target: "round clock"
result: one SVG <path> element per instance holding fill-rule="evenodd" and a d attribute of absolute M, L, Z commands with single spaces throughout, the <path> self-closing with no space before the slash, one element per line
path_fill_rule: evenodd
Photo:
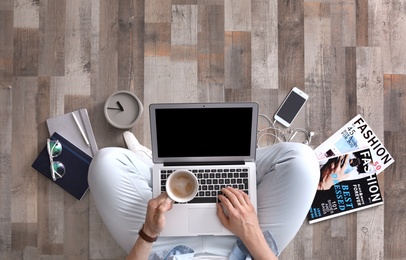
<path fill-rule="evenodd" d="M 131 129 L 136 123 L 140 117 L 143 111 L 143 106 L 139 98 L 130 92 L 126 91 L 118 91 L 109 96 L 105 103 L 104 108 L 104 113 L 107 120 L 111 125 L 117 128 L 122 129 Z"/>

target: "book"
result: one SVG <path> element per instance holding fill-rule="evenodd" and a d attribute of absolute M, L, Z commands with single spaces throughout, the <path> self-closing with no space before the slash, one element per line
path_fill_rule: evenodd
<path fill-rule="evenodd" d="M 308 219 L 310 224 L 333 218 L 383 204 L 383 200 L 378 181 L 376 168 L 373 159 L 373 151 L 369 148 L 365 148 L 320 160 L 320 178 L 318 187 L 315 197 L 308 214 Z"/>
<path fill-rule="evenodd" d="M 46 120 L 47 125 L 50 137 L 56 132 L 63 136 L 66 139 L 90 156 L 93 157 L 96 152 L 97 152 L 98 148 L 91 124 L 88 114 L 87 109 L 80 109 L 69 113 L 50 118 Z M 76 123 L 74 118 L 72 114 L 75 114 L 76 118 L 86 137 L 90 145 L 88 145 L 83 137 L 80 129 Z"/>
<path fill-rule="evenodd" d="M 47 144 L 42 150 L 31 166 L 47 178 L 53 181 L 53 178 L 51 168 L 51 158 L 58 167 L 53 167 L 62 169 L 63 173 L 59 172 L 59 169 L 56 170 L 57 174 L 64 175 L 60 178 L 57 178 L 54 182 L 66 191 L 79 200 L 81 200 L 89 188 L 88 181 L 88 170 L 92 157 L 87 154 L 80 149 L 58 133 L 54 133 L 49 140 L 54 141 L 58 140 L 61 147 L 59 153 L 55 153 L 53 156 L 49 156 Z M 52 146 L 50 149 L 56 150 L 57 148 L 53 149 Z"/>
<path fill-rule="evenodd" d="M 377 174 L 381 172 L 394 162 L 394 159 L 372 130 L 370 126 L 360 114 L 358 114 L 346 124 L 315 149 L 316 156 L 320 160 L 333 156 L 335 156 L 359 149 L 363 148 L 370 147 Z"/>

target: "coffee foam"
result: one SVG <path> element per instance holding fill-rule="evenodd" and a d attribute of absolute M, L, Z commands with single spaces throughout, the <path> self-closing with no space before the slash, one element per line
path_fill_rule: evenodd
<path fill-rule="evenodd" d="M 189 197 L 195 194 L 193 194 L 195 190 L 194 187 L 194 181 L 191 176 L 190 176 L 186 173 L 180 173 L 173 177 L 170 184 L 172 192 L 175 196 L 181 198 L 185 198 Z"/>

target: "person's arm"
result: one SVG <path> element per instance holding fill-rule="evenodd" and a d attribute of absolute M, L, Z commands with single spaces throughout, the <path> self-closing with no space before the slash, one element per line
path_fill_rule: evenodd
<path fill-rule="evenodd" d="M 151 238 L 156 238 L 159 234 L 164 228 L 166 223 L 165 220 L 165 213 L 172 208 L 172 201 L 168 199 L 167 193 L 161 193 L 157 198 L 151 199 L 148 203 L 146 216 L 144 225 L 142 229 L 145 234 L 146 235 Z M 139 235 L 132 249 L 126 259 L 130 260 L 147 259 L 150 253 L 153 243 L 145 240 Z"/>
<path fill-rule="evenodd" d="M 258 260 L 263 259 L 269 260 L 277 258 L 268 245 L 264 236 L 260 228 L 258 218 L 256 214 L 255 209 L 246 193 L 229 187 L 222 190 L 224 195 L 219 195 L 219 199 L 223 205 L 218 204 L 217 214 L 223 226 L 239 237 L 247 248 L 253 258 Z M 224 212 L 226 209 L 227 215 Z"/>

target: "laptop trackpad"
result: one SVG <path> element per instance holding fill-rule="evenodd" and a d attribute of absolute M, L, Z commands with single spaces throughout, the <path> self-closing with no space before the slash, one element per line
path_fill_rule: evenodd
<path fill-rule="evenodd" d="M 192 233 L 197 233 L 208 234 L 222 232 L 223 228 L 224 228 L 221 223 L 216 214 L 216 208 L 210 207 L 212 208 L 193 208 L 189 209 L 189 231 Z"/>

